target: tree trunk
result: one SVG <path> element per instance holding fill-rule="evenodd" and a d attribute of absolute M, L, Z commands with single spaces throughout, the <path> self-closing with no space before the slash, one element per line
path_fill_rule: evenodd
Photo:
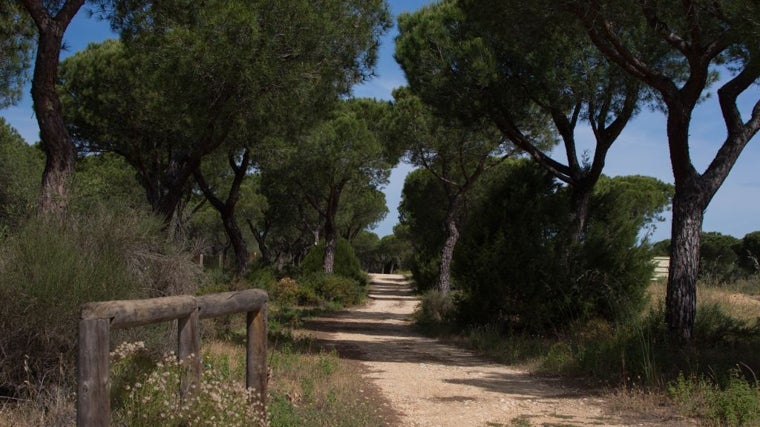
<path fill-rule="evenodd" d="M 75 147 L 63 121 L 63 109 L 56 90 L 56 85 L 59 59 L 64 33 L 71 20 L 83 4 L 84 0 L 69 1 L 64 4 L 55 18 L 51 17 L 42 1 L 25 0 L 24 5 L 38 28 L 38 44 L 31 90 L 35 113 L 39 124 L 42 147 L 46 156 L 46 160 L 39 203 L 40 212 L 44 214 L 62 214 L 66 211 L 69 199 L 69 182 L 74 170 L 76 155 Z"/>
<path fill-rule="evenodd" d="M 200 166 L 200 157 L 190 157 L 180 160 L 176 159 L 172 160 L 166 178 L 166 182 L 161 190 L 160 196 L 153 208 L 154 212 L 163 218 L 166 224 L 170 224 L 183 197 L 189 181 Z"/>
<path fill-rule="evenodd" d="M 698 196 L 695 189 L 685 189 L 676 193 L 673 202 L 673 219 L 672 223 L 670 265 L 667 288 L 666 303 L 666 322 L 671 333 L 676 337 L 684 341 L 691 341 L 696 311 L 696 286 L 698 274 L 700 247 L 700 233 L 703 221 L 703 207 L 694 200 Z"/>
<path fill-rule="evenodd" d="M 248 259 L 249 255 L 243 234 L 234 217 L 234 211 L 226 210 L 225 208 L 224 212 L 220 212 L 225 230 L 233 249 L 235 256 L 235 261 L 236 275 L 240 277 L 246 274 L 248 270 Z"/>
<path fill-rule="evenodd" d="M 451 265 L 455 248 L 460 235 L 458 225 L 458 220 L 460 201 L 459 196 L 453 196 L 450 201 L 448 210 L 445 221 L 446 236 L 441 253 L 438 282 L 437 284 L 438 290 L 441 294 L 445 295 L 449 293 L 451 289 Z"/>
<path fill-rule="evenodd" d="M 323 271 L 327 274 L 334 274 L 335 255 L 337 246 L 337 241 L 338 239 L 336 227 L 334 225 L 334 220 L 327 220 L 325 226 L 325 248 L 323 264 Z"/>
<path fill-rule="evenodd" d="M 263 265 L 274 265 L 274 258 L 272 253 L 267 243 L 268 227 L 266 224 L 264 227 L 264 231 L 262 232 L 256 227 L 250 219 L 246 219 L 247 223 L 252 234 L 256 240 L 260 251 Z"/>
<path fill-rule="evenodd" d="M 582 241 L 584 234 L 587 221 L 589 217 L 589 209 L 591 197 L 593 190 L 593 184 L 589 187 L 581 185 L 577 185 L 572 188 L 572 199 L 571 226 L 569 239 L 570 247 Z"/>
<path fill-rule="evenodd" d="M 331 189 L 324 215 L 325 223 L 324 227 L 325 241 L 325 250 L 323 264 L 323 269 L 326 274 L 334 274 L 335 257 L 339 235 L 338 229 L 336 225 L 336 219 L 342 186 Z"/>
<path fill-rule="evenodd" d="M 211 188 L 206 181 L 199 167 L 194 169 L 193 175 L 206 198 L 219 213 L 222 220 L 225 231 L 229 239 L 235 255 L 235 270 L 236 276 L 242 276 L 248 271 L 248 259 L 249 255 L 246 243 L 241 230 L 235 218 L 235 209 L 240 197 L 240 189 L 245 178 L 250 160 L 249 152 L 246 149 L 239 166 L 236 162 L 234 154 L 230 154 L 228 160 L 231 167 L 234 173 L 234 178 L 225 201 L 216 196 Z"/>

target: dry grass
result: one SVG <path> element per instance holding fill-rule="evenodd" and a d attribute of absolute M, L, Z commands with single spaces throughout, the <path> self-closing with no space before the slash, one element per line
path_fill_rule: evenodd
<path fill-rule="evenodd" d="M 747 322 L 751 322 L 760 317 L 760 296 L 741 293 L 730 287 L 720 287 L 702 283 L 698 283 L 697 292 L 697 299 L 698 305 L 717 305 L 723 312 L 728 313 L 735 319 Z M 651 284 L 648 289 L 649 294 L 651 298 L 650 304 L 654 307 L 660 307 L 664 306 L 666 291 L 666 281 L 658 281 Z"/>
<path fill-rule="evenodd" d="M 671 400 L 664 389 L 645 389 L 640 387 L 628 388 L 622 387 L 611 391 L 606 395 L 607 407 L 608 411 L 618 415 L 623 419 L 636 419 L 641 425 L 645 422 L 654 424 L 668 420 L 668 425 L 678 424 L 683 426 L 698 425 L 697 421 L 680 415 L 676 407 L 672 405 Z"/>
<path fill-rule="evenodd" d="M 738 293 L 721 288 L 703 286 L 699 286 L 697 292 L 697 299 L 700 304 L 716 304 L 726 313 L 730 313 L 735 319 L 750 322 L 760 317 L 760 300 L 756 297 Z"/>
<path fill-rule="evenodd" d="M 10 400 L 0 403 L 0 427 L 36 427 L 41 426 L 56 427 L 73 426 L 76 422 L 76 403 L 74 393 L 68 393 L 58 388 L 54 388 L 43 395 L 37 396 L 36 400 Z"/>

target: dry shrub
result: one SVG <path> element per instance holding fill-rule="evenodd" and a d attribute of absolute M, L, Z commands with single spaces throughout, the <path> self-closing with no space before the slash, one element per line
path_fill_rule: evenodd
<path fill-rule="evenodd" d="M 32 219 L 0 245 L 0 300 L 14 303 L 0 305 L 0 396 L 28 397 L 54 386 L 71 391 L 75 386 L 75 367 L 79 306 L 85 302 L 120 299 L 130 299 L 191 292 L 199 280 L 200 271 L 183 247 L 167 241 L 158 220 L 142 212 L 108 210 L 103 208 L 63 220 L 39 218 Z"/>

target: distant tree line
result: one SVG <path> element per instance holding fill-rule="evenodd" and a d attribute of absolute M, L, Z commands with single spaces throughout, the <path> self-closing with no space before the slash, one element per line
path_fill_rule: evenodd
<path fill-rule="evenodd" d="M 705 232 L 701 233 L 699 276 L 703 281 L 719 284 L 730 284 L 738 280 L 745 279 L 760 273 L 760 231 L 755 231 L 747 234 L 742 239 L 727 235 L 717 232 Z M 668 256 L 670 249 L 671 240 L 667 239 L 654 244 L 653 247 L 657 255 Z"/>

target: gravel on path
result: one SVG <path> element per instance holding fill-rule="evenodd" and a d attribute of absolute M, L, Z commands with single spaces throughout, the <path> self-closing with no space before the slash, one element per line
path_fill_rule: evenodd
<path fill-rule="evenodd" d="M 342 358 L 357 360 L 365 366 L 364 379 L 379 388 L 397 414 L 401 426 L 465 427 L 470 426 L 508 426 L 521 417 L 534 426 L 668 426 L 693 425 L 684 420 L 668 416 L 664 418 L 647 414 L 617 414 L 610 410 L 610 397 L 581 388 L 574 388 L 559 380 L 535 377 L 523 369 L 492 363 L 467 350 L 444 344 L 416 332 L 411 325 L 411 316 L 419 301 L 403 275 L 371 275 L 372 282 L 368 304 L 328 317 L 314 318 L 307 323 L 308 332 L 324 343 L 337 349 Z"/>

